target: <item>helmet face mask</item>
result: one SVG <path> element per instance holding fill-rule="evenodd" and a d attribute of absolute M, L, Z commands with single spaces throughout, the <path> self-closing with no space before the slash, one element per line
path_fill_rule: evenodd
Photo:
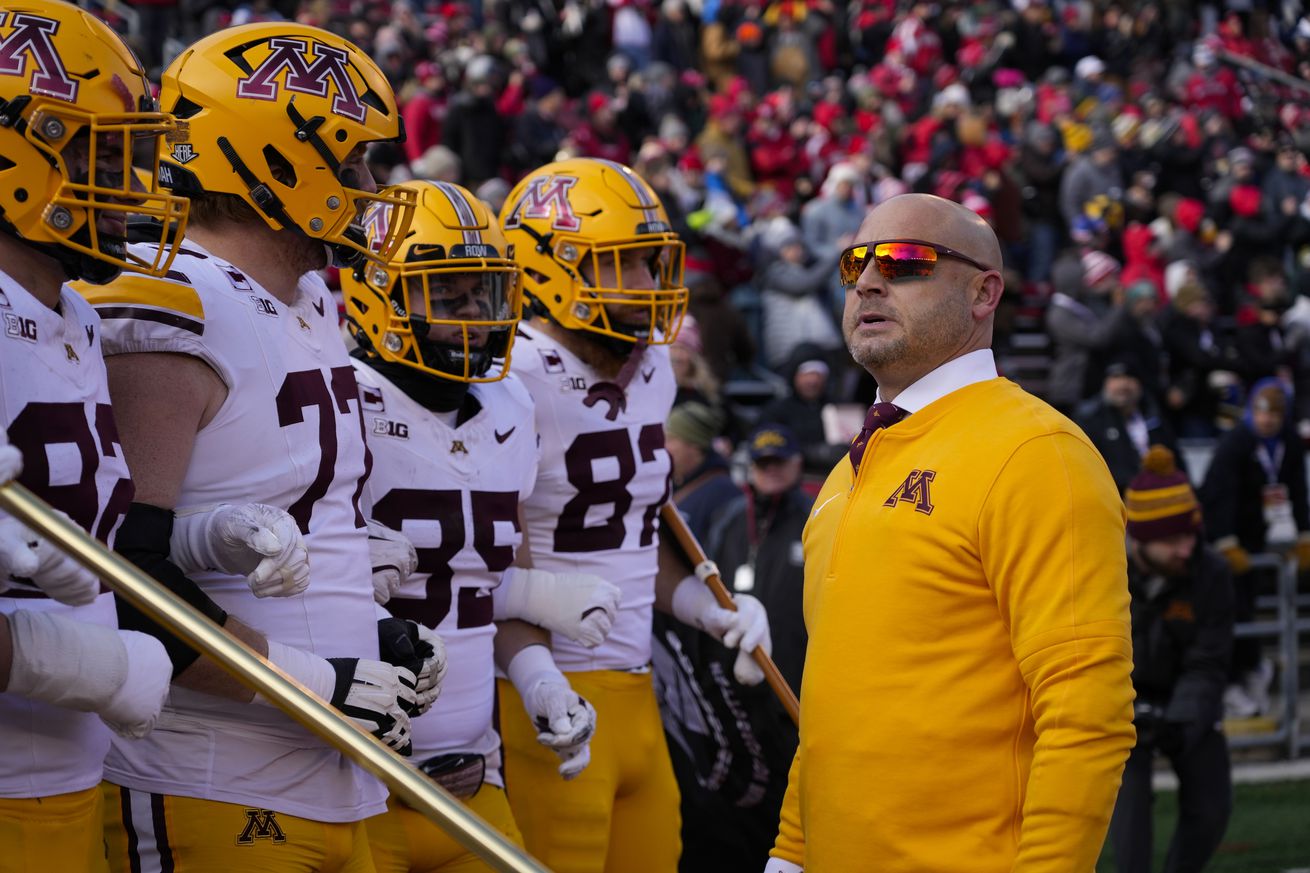
<path fill-rule="evenodd" d="M 580 281 L 570 314 L 580 327 L 611 337 L 644 341 L 650 345 L 658 337 L 675 337 L 686 311 L 687 295 L 683 279 L 685 247 L 680 241 L 655 243 L 634 242 L 592 247 L 579 261 L 576 268 Z M 557 257 L 563 260 L 571 243 L 563 242 L 557 248 Z"/>
<path fill-rule="evenodd" d="M 59 259 L 69 277 L 103 284 L 126 268 L 158 276 L 166 274 L 185 228 L 188 201 L 159 189 L 157 159 L 158 143 L 175 129 L 171 116 L 155 111 L 139 62 L 108 27 L 78 8 L 57 2 L 12 6 L 0 12 L 0 35 L 35 58 L 20 53 L 15 71 L 0 71 L 0 209 L 10 232 Z M 129 215 L 157 221 L 158 246 L 148 262 L 126 249 L 126 223 Z"/>
<path fill-rule="evenodd" d="M 500 220 L 509 240 L 515 244 L 524 273 L 525 292 L 563 328 L 600 335 L 620 344 L 668 344 L 674 341 L 687 308 L 688 294 L 684 281 L 685 248 L 671 228 L 657 196 L 643 180 L 625 166 L 610 161 L 582 158 L 548 164 L 521 180 L 505 201 Z"/>
<path fill-rule="evenodd" d="M 405 189 L 417 202 L 413 222 L 394 259 L 386 265 L 366 264 L 341 278 L 351 330 L 359 344 L 386 361 L 401 364 L 438 378 L 460 382 L 487 382 L 501 380 L 508 372 L 513 341 L 521 309 L 521 273 L 492 213 L 466 189 L 448 183 L 408 182 L 387 190 Z M 371 212 L 366 223 L 371 228 L 385 223 Z"/>
<path fill-rule="evenodd" d="M 179 192 L 227 194 L 241 198 L 274 229 L 293 229 L 328 246 L 337 266 L 352 266 L 367 260 L 385 264 L 394 255 L 412 217 L 413 203 L 411 192 L 377 193 L 363 156 L 370 142 L 403 140 L 403 127 L 391 88 L 375 63 L 355 46 L 329 32 L 305 25 L 280 22 L 255 24 L 225 29 L 200 40 L 176 59 L 162 75 L 161 104 L 178 116 L 178 134 L 170 139 L 163 156 L 165 182 Z M 381 235 L 366 222 L 378 214 L 389 222 Z"/>

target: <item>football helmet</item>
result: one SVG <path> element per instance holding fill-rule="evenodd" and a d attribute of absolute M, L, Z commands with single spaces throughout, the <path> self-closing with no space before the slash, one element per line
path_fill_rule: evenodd
<path fill-rule="evenodd" d="M 465 188 L 445 182 L 410 181 L 387 190 L 389 194 L 399 188 L 412 194 L 417 203 L 413 221 L 394 258 L 384 266 L 369 262 L 340 275 L 349 328 L 360 346 L 384 359 L 440 378 L 462 382 L 488 382 L 501 380 L 508 371 L 512 344 L 521 308 L 520 271 L 494 213 Z M 372 238 L 385 240 L 388 205 L 376 204 L 364 221 Z"/>
<path fill-rule="evenodd" d="M 354 45 L 324 29 L 286 22 L 268 22 L 232 27 L 207 36 L 186 49 L 163 73 L 159 102 L 178 119 L 177 131 L 164 146 L 162 182 L 179 193 L 223 193 L 243 198 L 273 229 L 295 229 L 328 245 L 337 266 L 351 266 L 366 257 L 384 264 L 393 257 L 413 212 L 408 190 L 380 196 L 370 181 L 360 177 L 362 146 L 375 141 L 403 141 L 403 126 L 392 89 L 376 64 Z M 370 247 L 361 217 L 375 202 L 390 205 L 390 236 Z"/>
<path fill-rule="evenodd" d="M 671 228 L 663 206 L 648 184 L 628 167 L 605 159 L 578 158 L 547 164 L 522 179 L 510 193 L 501 212 L 501 224 L 523 270 L 524 289 L 531 301 L 566 329 L 590 331 L 618 341 L 672 344 L 687 308 L 689 295 L 683 279 L 686 248 Z"/>
<path fill-rule="evenodd" d="M 108 26 L 77 7 L 57 0 L 19 0 L 0 7 L 0 228 L 59 260 L 69 278 L 104 284 L 128 267 L 157 276 L 166 273 L 185 228 L 186 199 L 159 190 L 156 142 L 172 128 L 172 118 L 155 110 L 143 69 L 130 50 Z M 126 224 L 129 214 L 157 219 L 160 245 L 148 263 L 127 251 Z"/>

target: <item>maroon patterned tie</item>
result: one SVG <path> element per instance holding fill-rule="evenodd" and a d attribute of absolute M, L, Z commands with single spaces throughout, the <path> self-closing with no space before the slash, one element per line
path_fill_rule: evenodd
<path fill-rule="evenodd" d="M 875 432 L 883 428 L 892 426 L 904 419 L 910 413 L 892 403 L 884 402 L 874 403 L 867 415 L 864 425 L 857 437 L 852 441 L 849 452 L 850 458 L 855 474 L 858 474 L 859 465 L 869 440 Z"/>

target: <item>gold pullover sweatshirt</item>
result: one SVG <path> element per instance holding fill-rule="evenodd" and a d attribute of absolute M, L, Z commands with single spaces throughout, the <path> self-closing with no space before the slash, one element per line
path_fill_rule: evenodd
<path fill-rule="evenodd" d="M 1066 418 L 1004 378 L 961 387 L 871 438 L 856 481 L 848 459 L 830 473 L 804 532 L 805 575 L 804 614 L 810 637 L 803 684 L 800 745 L 792 767 L 774 855 L 803 866 L 807 873 L 1000 873 L 1004 871 L 1092 872 L 1106 831 L 1126 757 L 1133 744 L 1130 628 L 1123 506 L 1105 463 L 1083 433 Z"/>

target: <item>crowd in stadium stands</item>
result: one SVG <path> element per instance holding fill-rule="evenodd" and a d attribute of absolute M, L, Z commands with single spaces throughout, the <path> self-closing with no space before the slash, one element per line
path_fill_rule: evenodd
<path fill-rule="evenodd" d="M 420 177 L 465 183 L 496 207 L 519 175 L 564 153 L 628 162 L 656 188 L 688 245 L 694 314 L 714 325 L 700 339 L 711 373 L 719 382 L 763 368 L 786 375 L 811 356 L 833 365 L 833 396 L 855 398 L 835 320 L 842 296 L 832 266 L 868 208 L 897 193 L 922 190 L 958 200 L 990 220 L 1006 248 L 1012 316 L 1044 307 L 1051 366 L 1038 390 L 1069 413 L 1099 394 L 1107 364 L 1127 363 L 1141 384 L 1144 404 L 1181 436 L 1214 437 L 1240 415 L 1247 385 L 1277 375 L 1295 389 L 1293 421 L 1310 433 L 1310 308 L 1304 252 L 1310 244 L 1310 87 L 1291 83 L 1310 71 L 1310 20 L 1176 2 L 1129 9 L 1102 3 L 943 4 L 794 2 L 535 3 L 514 0 L 493 4 L 378 2 L 257 3 L 232 9 L 140 4 L 142 23 L 173 13 L 196 28 L 285 16 L 335 29 L 373 52 L 402 97 L 409 138 L 403 147 L 379 148 L 370 156 L 380 179 Z M 721 325 L 725 301 L 740 317 Z"/>
<path fill-rule="evenodd" d="M 675 494 L 740 591 L 757 584 L 750 562 L 769 553 L 768 570 L 791 586 L 792 596 L 770 604 L 785 671 L 797 683 L 805 630 L 778 631 L 778 616 L 799 614 L 799 531 L 810 505 L 800 474 L 823 474 L 840 458 L 873 396 L 873 382 L 848 359 L 838 325 L 843 297 L 835 265 L 871 207 L 904 192 L 927 192 L 955 200 L 987 219 L 1004 247 L 1007 296 L 996 325 L 999 367 L 1078 421 L 1106 458 L 1120 491 L 1128 489 L 1151 445 L 1206 439 L 1218 445 L 1205 482 L 1196 482 L 1206 533 L 1237 580 L 1236 618 L 1250 618 L 1255 602 L 1249 557 L 1279 539 L 1310 565 L 1310 522 L 1302 447 L 1310 441 L 1310 27 L 1299 3 L 1063 0 L 905 2 L 900 0 L 256 0 L 138 0 L 97 10 L 132 36 L 156 73 L 175 49 L 219 26 L 291 18 L 339 32 L 375 57 L 399 95 L 408 134 L 405 144 L 374 146 L 367 157 L 380 184 L 414 178 L 458 182 L 499 210 L 515 180 L 560 156 L 588 156 L 629 164 L 656 189 L 686 246 L 690 313 L 673 351 L 680 401 L 668 426 Z M 1270 665 L 1251 641 L 1237 646 L 1225 704 L 1229 716 L 1267 711 Z M 768 779 L 771 802 L 733 849 L 755 859 L 769 844 L 785 765 Z M 684 819 L 694 824 L 710 807 L 684 783 Z M 745 501 L 728 471 L 734 446 L 746 467 Z M 794 749 L 787 728 L 759 740 Z M 842 402 L 860 410 L 843 419 Z"/>

